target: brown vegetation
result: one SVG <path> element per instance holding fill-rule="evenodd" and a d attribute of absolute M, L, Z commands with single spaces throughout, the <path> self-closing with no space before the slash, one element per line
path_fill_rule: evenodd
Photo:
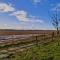
<path fill-rule="evenodd" d="M 53 32 L 53 31 L 56 32 L 55 30 L 6 30 L 0 29 L 0 35 L 16 35 L 29 34 L 40 34 L 49 33 L 49 34 Z"/>

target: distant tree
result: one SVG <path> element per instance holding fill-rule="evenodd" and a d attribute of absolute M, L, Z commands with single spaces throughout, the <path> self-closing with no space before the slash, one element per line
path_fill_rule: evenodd
<path fill-rule="evenodd" d="M 59 27 L 60 21 L 60 20 L 58 16 L 58 9 L 56 9 L 56 10 L 52 17 L 51 16 L 52 20 L 52 24 L 56 30 L 57 32 L 57 36 L 59 33 L 59 29 L 60 25 Z"/>

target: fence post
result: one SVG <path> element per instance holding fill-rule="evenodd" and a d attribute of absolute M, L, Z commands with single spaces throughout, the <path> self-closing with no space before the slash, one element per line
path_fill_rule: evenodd
<path fill-rule="evenodd" d="M 59 29 L 57 32 L 57 38 L 59 35 Z"/>
<path fill-rule="evenodd" d="M 43 39 L 44 41 L 45 39 L 45 34 L 44 32 Z"/>
<path fill-rule="evenodd" d="M 54 32 L 52 32 L 52 42 L 54 39 L 53 40 L 54 37 Z"/>
<path fill-rule="evenodd" d="M 38 46 L 38 40 L 36 35 L 36 46 Z"/>

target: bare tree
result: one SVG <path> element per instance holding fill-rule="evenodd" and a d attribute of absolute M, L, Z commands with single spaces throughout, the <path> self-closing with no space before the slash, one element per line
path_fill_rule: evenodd
<path fill-rule="evenodd" d="M 57 32 L 57 36 L 59 33 L 59 26 L 60 20 L 58 16 L 58 10 L 56 8 L 56 10 L 52 17 L 51 17 L 53 22 L 52 23 L 52 24 L 56 30 Z"/>

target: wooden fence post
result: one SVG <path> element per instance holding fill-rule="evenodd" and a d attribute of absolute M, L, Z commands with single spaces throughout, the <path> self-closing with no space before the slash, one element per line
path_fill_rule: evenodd
<path fill-rule="evenodd" d="M 38 40 L 36 35 L 36 46 L 38 46 Z"/>
<path fill-rule="evenodd" d="M 43 39 L 44 41 L 45 39 L 45 34 L 44 32 Z"/>
<path fill-rule="evenodd" d="M 54 39 L 54 32 L 52 32 L 52 42 Z"/>

